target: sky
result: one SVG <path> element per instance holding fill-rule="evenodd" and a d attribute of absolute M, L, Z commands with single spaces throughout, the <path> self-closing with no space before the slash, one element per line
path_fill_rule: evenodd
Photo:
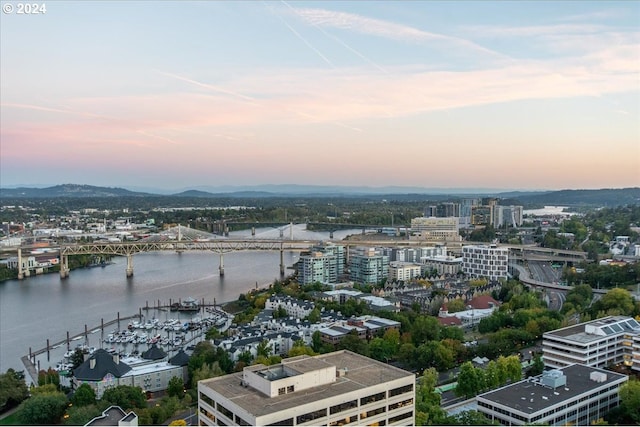
<path fill-rule="evenodd" d="M 18 13 L 19 2 L 3 0 L 0 22 L 0 186 L 78 184 L 131 188 L 185 189 L 200 186 L 288 184 L 385 187 L 541 189 L 616 188 L 640 186 L 640 1 L 370 1 L 67 1 L 37 0 L 41 13 Z"/>

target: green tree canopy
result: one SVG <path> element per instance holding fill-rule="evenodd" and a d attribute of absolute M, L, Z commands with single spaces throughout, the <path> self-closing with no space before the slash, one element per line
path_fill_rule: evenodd
<path fill-rule="evenodd" d="M 184 397 L 184 392 L 185 386 L 182 377 L 176 376 L 169 379 L 167 390 L 167 394 L 170 396 L 174 396 L 180 398 Z"/>
<path fill-rule="evenodd" d="M 67 398 L 62 392 L 55 392 L 53 393 L 43 393 L 34 395 L 24 402 L 18 414 L 18 419 L 22 424 L 29 425 L 47 425 L 58 424 L 64 413 L 67 407 Z"/>
<path fill-rule="evenodd" d="M 141 387 L 136 386 L 121 385 L 105 390 L 101 399 L 102 402 L 111 405 L 119 406 L 124 410 L 134 410 L 140 408 L 145 408 L 147 405 L 145 394 Z"/>
<path fill-rule="evenodd" d="M 21 372 L 17 372 L 12 369 L 8 369 L 7 372 L 0 375 L 0 412 L 7 408 L 12 407 L 20 403 L 28 397 L 29 391 L 24 379 L 24 374 Z"/>
<path fill-rule="evenodd" d="M 94 389 L 90 385 L 85 383 L 80 385 L 75 391 L 72 398 L 72 401 L 75 406 L 81 406 L 96 405 L 96 394 Z"/>

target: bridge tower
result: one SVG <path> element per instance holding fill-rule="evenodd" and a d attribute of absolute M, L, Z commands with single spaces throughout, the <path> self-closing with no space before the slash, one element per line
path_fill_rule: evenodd
<path fill-rule="evenodd" d="M 223 252 L 220 252 L 220 259 L 219 270 L 219 274 L 221 277 L 224 276 L 224 263 Z"/>

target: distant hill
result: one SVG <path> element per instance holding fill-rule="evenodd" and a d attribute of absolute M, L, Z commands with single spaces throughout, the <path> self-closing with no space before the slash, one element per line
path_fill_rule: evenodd
<path fill-rule="evenodd" d="M 44 188 L 28 188 L 24 187 L 18 188 L 0 188 L 0 198 L 44 198 L 67 197 L 79 198 L 100 197 L 115 197 L 152 196 L 152 194 L 146 193 L 135 192 L 120 188 L 102 187 L 86 185 L 70 184 L 65 184 Z"/>
<path fill-rule="evenodd" d="M 612 189 L 584 190 L 562 190 L 545 193 L 519 196 L 515 195 L 512 197 L 527 205 L 552 205 L 575 206 L 610 206 L 633 205 L 640 204 L 640 187 L 632 187 L 634 188 Z"/>
<path fill-rule="evenodd" d="M 226 191 L 221 187 L 198 187 L 173 194 L 140 192 L 114 187 L 103 187 L 73 184 L 65 184 L 44 188 L 0 188 L 0 198 L 55 198 L 59 197 L 76 198 L 106 198 L 155 197 L 190 199 L 250 199 L 303 197 L 301 198 L 346 197 L 382 199 L 409 201 L 429 200 L 433 201 L 458 199 L 466 197 L 483 197 L 490 196 L 502 199 L 503 204 L 521 204 L 527 206 L 562 205 L 567 206 L 614 206 L 630 204 L 640 204 L 640 187 L 616 189 L 543 191 L 512 191 L 480 189 L 431 189 L 412 187 L 360 187 L 293 185 L 272 185 L 225 187 Z M 236 190 L 229 191 L 230 187 Z"/>

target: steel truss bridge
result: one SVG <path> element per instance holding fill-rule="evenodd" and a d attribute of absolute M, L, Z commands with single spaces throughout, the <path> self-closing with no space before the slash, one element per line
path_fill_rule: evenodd
<path fill-rule="evenodd" d="M 280 271 L 283 275 L 285 271 L 283 251 L 305 251 L 318 242 L 306 240 L 288 240 L 244 239 L 233 240 L 229 239 L 206 241 L 170 240 L 154 241 L 122 242 L 115 243 L 111 242 L 60 245 L 60 275 L 62 279 L 69 276 L 68 255 L 97 254 L 127 256 L 127 266 L 126 273 L 127 277 L 133 276 L 133 255 L 142 252 L 167 251 L 183 252 L 188 251 L 210 251 L 220 255 L 220 264 L 219 269 L 220 275 L 224 275 L 224 254 L 236 251 L 260 250 L 265 251 L 280 251 Z"/>

